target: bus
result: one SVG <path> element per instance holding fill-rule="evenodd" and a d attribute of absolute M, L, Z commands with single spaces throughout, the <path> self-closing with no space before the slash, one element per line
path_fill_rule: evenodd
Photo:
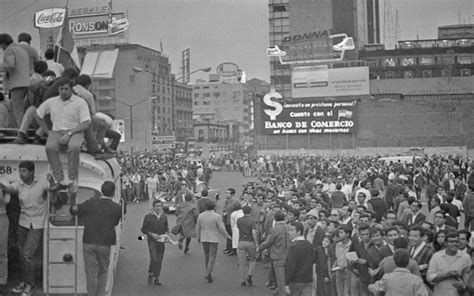
<path fill-rule="evenodd" d="M 42 292 L 46 295 L 82 295 L 87 294 L 86 283 L 82 246 L 82 239 L 84 228 L 82 221 L 69 213 L 69 208 L 74 201 L 69 200 L 67 192 L 48 193 L 48 218 L 43 233 L 42 253 L 38 254 L 39 260 L 39 265 L 42 265 Z M 101 186 L 104 181 L 113 181 L 116 186 L 114 201 L 122 205 L 122 215 L 124 207 L 120 197 L 120 166 L 115 158 L 104 160 L 96 160 L 88 154 L 81 152 L 79 172 L 79 188 L 75 199 L 75 203 L 81 203 L 92 197 L 101 197 Z M 35 164 L 35 179 L 45 178 L 51 171 L 46 155 L 44 146 L 36 145 L 30 145 L 0 144 L 0 182 L 8 184 L 19 179 L 18 166 L 22 160 L 32 160 Z M 112 295 L 113 281 L 119 256 L 123 218 L 116 227 L 117 241 L 111 249 L 109 270 L 106 291 L 106 295 Z M 67 175 L 67 162 L 65 153 L 61 158 L 66 177 Z M 10 229 L 16 229 L 19 220 L 10 221 Z M 18 204 L 18 197 L 11 196 L 11 203 L 15 203 L 15 197 Z M 15 211 L 19 211 L 18 205 Z"/>

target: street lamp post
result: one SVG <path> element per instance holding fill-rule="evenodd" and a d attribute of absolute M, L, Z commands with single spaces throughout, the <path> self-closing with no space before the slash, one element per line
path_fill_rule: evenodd
<path fill-rule="evenodd" d="M 129 108 L 130 129 L 130 138 L 132 141 L 133 137 L 133 107 L 134 107 L 140 104 L 149 101 L 154 100 L 157 98 L 154 96 L 150 97 L 144 100 L 142 100 L 136 103 L 132 104 L 127 103 L 120 100 L 111 98 L 106 96 L 105 99 L 108 100 L 113 100 L 126 106 Z M 133 147 L 131 142 L 130 146 L 131 150 L 131 153 L 133 153 Z"/>
<path fill-rule="evenodd" d="M 176 126 L 175 119 L 175 92 L 174 90 L 175 86 L 175 82 L 183 78 L 192 74 L 200 71 L 204 72 L 208 72 L 211 71 L 212 67 L 203 67 L 205 68 L 200 68 L 193 71 L 188 74 L 181 76 L 180 77 L 171 79 L 172 87 L 172 95 L 171 99 L 172 107 L 171 105 L 172 113 L 172 128 L 173 134 L 175 131 L 175 124 Z M 157 74 L 147 69 L 144 69 L 133 65 L 132 69 L 133 71 L 138 73 L 143 72 L 145 72 L 154 76 Z"/>

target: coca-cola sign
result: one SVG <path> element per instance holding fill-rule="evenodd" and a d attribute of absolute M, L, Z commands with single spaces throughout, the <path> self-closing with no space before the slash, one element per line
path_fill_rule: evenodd
<path fill-rule="evenodd" d="M 66 9 L 64 8 L 48 8 L 50 9 L 46 9 L 36 12 L 34 16 L 35 20 L 35 27 L 40 28 L 52 28 L 62 26 L 63 23 L 65 18 Z"/>

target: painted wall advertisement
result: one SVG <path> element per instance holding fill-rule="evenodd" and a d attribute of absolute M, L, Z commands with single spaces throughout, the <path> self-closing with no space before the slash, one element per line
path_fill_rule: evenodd
<path fill-rule="evenodd" d="M 369 86 L 369 71 L 368 67 L 357 67 L 335 68 L 330 69 L 326 66 L 306 66 L 302 67 L 294 67 L 292 71 L 292 98 L 325 97 L 345 96 L 354 95 L 368 95 L 370 91 Z"/>
<path fill-rule="evenodd" d="M 351 134 L 355 132 L 356 126 L 356 110 L 357 100 L 337 100 L 325 101 L 312 98 L 302 99 L 293 99 L 288 102 L 282 102 L 282 96 L 277 92 L 272 90 L 263 97 L 263 104 L 262 113 L 263 133 L 271 135 L 322 134 Z"/>

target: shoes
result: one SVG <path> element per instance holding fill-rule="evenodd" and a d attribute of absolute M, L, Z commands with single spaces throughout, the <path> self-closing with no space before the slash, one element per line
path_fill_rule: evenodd
<path fill-rule="evenodd" d="M 247 278 L 247 282 L 249 286 L 252 286 L 253 284 L 252 276 L 250 275 L 248 275 Z"/>
<path fill-rule="evenodd" d="M 246 286 L 246 282 L 241 282 L 241 286 L 244 287 Z"/>
<path fill-rule="evenodd" d="M 57 184 L 54 184 L 49 187 L 49 191 L 57 191 L 64 190 L 68 189 L 68 186 L 63 184 L 59 182 L 55 183 Z"/>
<path fill-rule="evenodd" d="M 237 252 L 235 251 L 230 251 L 232 252 L 228 253 L 228 256 L 236 256 L 237 254 Z"/>
<path fill-rule="evenodd" d="M 22 282 L 21 281 L 18 285 L 11 289 L 11 292 L 16 293 L 22 293 L 24 290 L 26 286 L 26 283 Z"/>
<path fill-rule="evenodd" d="M 34 285 L 25 284 L 25 287 L 21 295 L 24 296 L 28 296 L 33 295 L 33 293 L 35 289 Z"/>
<path fill-rule="evenodd" d="M 224 250 L 223 251 L 224 254 L 228 254 L 233 250 L 226 249 Z"/>
<path fill-rule="evenodd" d="M 27 139 L 25 134 L 21 132 L 19 132 L 18 135 L 17 140 L 16 138 L 13 142 L 12 140 L 12 144 L 17 144 L 22 145 L 27 144 Z"/>
<path fill-rule="evenodd" d="M 93 154 L 92 155 L 94 156 L 95 160 L 106 160 L 112 158 L 114 158 L 114 155 L 101 152 L 102 151 L 100 151 Z"/>
<path fill-rule="evenodd" d="M 154 285 L 161 286 L 162 286 L 162 284 L 159 280 L 158 278 L 154 278 Z"/>
<path fill-rule="evenodd" d="M 34 145 L 42 145 L 42 140 L 41 136 L 35 134 L 33 142 Z"/>
<path fill-rule="evenodd" d="M 147 280 L 148 285 L 152 286 L 154 283 L 154 279 L 153 274 L 149 274 Z"/>
<path fill-rule="evenodd" d="M 186 247 L 184 250 L 184 254 L 187 254 L 189 250 L 189 247 Z"/>
<path fill-rule="evenodd" d="M 208 282 L 208 283 L 212 283 L 213 281 L 212 275 L 209 273 L 206 277 L 206 278 Z"/>

